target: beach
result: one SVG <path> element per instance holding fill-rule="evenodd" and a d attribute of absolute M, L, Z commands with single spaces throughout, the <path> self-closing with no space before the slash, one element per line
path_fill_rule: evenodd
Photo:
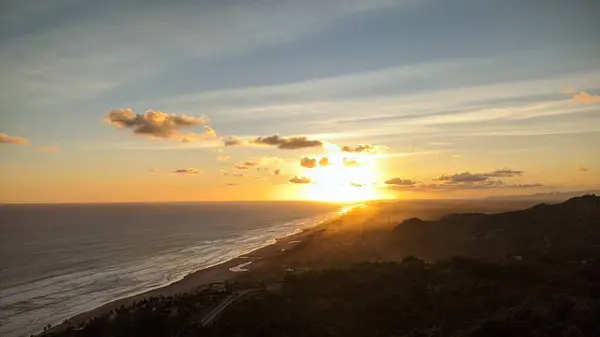
<path fill-rule="evenodd" d="M 110 302 L 92 310 L 81 313 L 72 317 L 48 330 L 44 334 L 61 331 L 70 327 L 79 327 L 89 320 L 108 313 L 123 306 L 127 307 L 135 302 L 152 297 L 164 297 L 184 293 L 192 293 L 202 289 L 212 283 L 231 281 L 239 279 L 244 281 L 255 280 L 275 279 L 281 276 L 285 270 L 281 262 L 307 252 L 303 248 L 311 244 L 329 229 L 345 220 L 357 217 L 358 209 L 353 209 L 335 218 L 294 234 L 277 239 L 273 243 L 220 264 L 196 271 L 189 274 L 182 279 L 165 286 Z"/>

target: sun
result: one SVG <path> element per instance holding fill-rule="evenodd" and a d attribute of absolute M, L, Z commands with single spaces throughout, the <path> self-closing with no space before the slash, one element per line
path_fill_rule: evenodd
<path fill-rule="evenodd" d="M 301 192 L 303 199 L 333 202 L 350 202 L 371 200 L 382 198 L 382 196 L 375 185 L 375 181 L 379 178 L 379 172 L 377 166 L 377 162 L 375 156 L 363 155 L 346 156 L 341 153 L 331 153 L 324 156 L 328 158 L 328 165 L 320 165 L 313 168 L 306 168 L 302 174 L 306 177 L 310 178 L 311 183 L 304 186 Z"/>

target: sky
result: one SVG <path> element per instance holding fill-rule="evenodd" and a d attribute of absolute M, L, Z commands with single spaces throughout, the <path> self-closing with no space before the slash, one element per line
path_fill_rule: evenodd
<path fill-rule="evenodd" d="M 308 200 L 347 201 L 380 198 L 463 198 L 598 189 L 600 180 L 600 3 L 590 0 L 553 1 L 491 0 L 305 0 L 187 1 L 119 0 L 93 1 L 71 0 L 4 0 L 0 12 L 0 203 L 244 200 Z"/>

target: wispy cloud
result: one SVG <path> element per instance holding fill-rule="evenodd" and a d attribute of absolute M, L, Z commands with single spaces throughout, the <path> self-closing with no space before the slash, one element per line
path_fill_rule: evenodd
<path fill-rule="evenodd" d="M 587 172 L 589 168 L 581 166 L 578 166 L 573 169 L 576 172 Z"/>
<path fill-rule="evenodd" d="M 178 169 L 173 171 L 173 173 L 182 174 L 195 174 L 193 175 L 203 174 L 203 172 L 201 170 L 193 168 L 188 168 L 186 169 Z"/>
<path fill-rule="evenodd" d="M 254 161 L 243 161 L 245 162 L 241 162 L 234 165 L 233 168 L 239 170 L 246 170 L 256 166 L 260 164 L 259 163 Z"/>
<path fill-rule="evenodd" d="M 216 160 L 220 162 L 226 162 L 231 160 L 231 157 L 226 155 L 221 155 L 217 157 Z"/>
<path fill-rule="evenodd" d="M 0 144 L 21 145 L 29 145 L 30 143 L 28 140 L 22 137 L 14 136 L 10 136 L 4 133 L 0 133 Z"/>

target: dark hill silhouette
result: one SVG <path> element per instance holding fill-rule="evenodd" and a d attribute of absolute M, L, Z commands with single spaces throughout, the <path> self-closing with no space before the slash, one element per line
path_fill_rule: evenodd
<path fill-rule="evenodd" d="M 451 214 L 434 221 L 426 221 L 416 218 L 405 220 L 394 229 L 395 240 L 405 253 L 430 258 L 436 258 L 459 255 L 500 259 L 530 252 L 545 252 L 549 253 L 600 248 L 600 197 L 592 194 L 573 198 L 559 204 L 540 204 L 524 210 L 493 214 L 470 213 L 460 214 Z"/>

